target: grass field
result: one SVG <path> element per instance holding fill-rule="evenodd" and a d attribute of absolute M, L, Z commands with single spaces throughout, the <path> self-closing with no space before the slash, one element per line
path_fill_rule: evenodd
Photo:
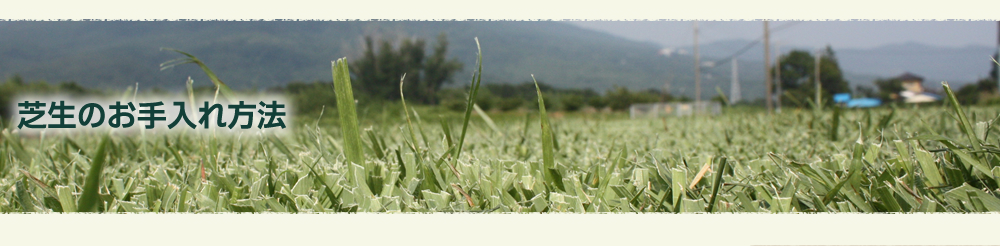
<path fill-rule="evenodd" d="M 548 114 L 543 107 L 535 112 L 485 116 L 470 103 L 464 115 L 440 117 L 403 106 L 399 111 L 358 114 L 353 103 L 341 103 L 326 116 L 337 122 L 300 118 L 292 134 L 277 136 L 260 134 L 222 135 L 181 133 L 166 135 L 111 135 L 94 133 L 26 138 L 6 128 L 0 137 L 0 212 L 772 212 L 1000 212 L 1000 149 L 994 121 L 1000 113 L 996 108 L 959 108 L 952 97 L 942 105 L 864 110 L 829 109 L 825 111 L 791 110 L 771 116 L 758 111 L 727 108 L 722 115 L 656 119 L 628 119 L 621 114 Z M 353 102 L 345 61 L 332 65 L 338 102 Z M 473 102 L 480 79 L 474 78 L 468 102 Z"/>
<path fill-rule="evenodd" d="M 815 118 L 811 111 L 793 112 L 770 116 L 757 113 L 728 112 L 722 116 L 707 117 L 629 120 L 620 115 L 580 114 L 551 120 L 553 163 L 546 165 L 538 115 L 509 115 L 495 122 L 495 130 L 478 117 L 471 121 L 461 157 L 450 159 L 462 122 L 458 120 L 435 121 L 426 116 L 413 120 L 414 135 L 411 139 L 405 121 L 378 125 L 364 125 L 362 164 L 346 165 L 343 135 L 337 127 L 305 124 L 288 137 L 187 135 L 183 134 L 160 136 L 114 136 L 103 146 L 100 134 L 22 139 L 5 129 L 0 146 L 0 212 L 82 211 L 127 212 L 263 212 L 400 211 L 404 212 L 457 211 L 535 212 L 923 212 L 1000 211 L 1000 202 L 997 198 L 998 163 L 995 134 L 967 148 L 969 140 L 945 107 L 843 112 L 835 134 L 831 112 Z M 104 165 L 97 184 L 96 207 L 84 209 L 79 201 L 90 183 L 89 170 Z M 973 136 L 980 137 L 997 129 L 977 122 L 973 127 Z M 978 116 L 998 115 L 995 109 L 976 108 L 969 111 Z"/>

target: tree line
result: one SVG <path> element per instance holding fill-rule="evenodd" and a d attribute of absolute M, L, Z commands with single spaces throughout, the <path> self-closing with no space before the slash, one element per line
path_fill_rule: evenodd
<path fill-rule="evenodd" d="M 353 86 L 360 104 L 376 104 L 401 100 L 399 81 L 403 80 L 403 92 L 408 103 L 438 106 L 463 112 L 468 88 L 461 86 L 448 86 L 454 83 L 454 75 L 463 70 L 463 64 L 456 59 L 448 57 L 448 43 L 446 34 L 441 33 L 429 50 L 427 42 L 419 37 L 397 41 L 365 37 L 363 55 L 350 63 Z M 540 80 L 539 87 L 546 96 L 546 108 L 552 110 L 577 111 L 586 108 L 617 110 L 626 110 L 631 104 L 655 102 L 690 101 L 689 98 L 654 89 L 634 91 L 625 87 L 615 86 L 601 93 L 591 89 L 554 88 Z M 793 50 L 778 57 L 778 63 L 770 69 L 776 74 L 780 68 L 780 77 L 775 79 L 782 91 L 778 96 L 785 107 L 808 107 L 815 94 L 815 56 L 808 51 Z M 483 83 L 476 104 L 485 110 L 509 111 L 523 109 L 537 109 L 537 100 L 533 81 L 510 83 L 497 81 Z M 45 81 L 28 82 L 20 76 L 13 75 L 0 85 L 0 116 L 10 116 L 16 109 L 10 108 L 12 98 L 19 93 L 68 93 L 77 95 L 106 93 L 99 90 L 85 88 L 74 82 L 49 83 Z M 336 100 L 330 81 L 291 82 L 267 91 L 285 93 L 293 100 L 294 110 L 300 113 L 315 113 L 325 108 L 334 108 Z M 823 99 L 838 93 L 852 93 L 849 83 L 845 80 L 833 49 L 828 46 L 821 54 L 819 67 Z M 992 62 L 990 76 L 960 87 L 955 93 L 962 104 L 995 104 L 1000 102 L 997 92 L 997 67 Z M 861 85 L 853 89 L 854 97 L 869 97 L 882 99 L 885 103 L 899 103 L 903 100 L 896 94 L 903 89 L 900 80 L 893 78 L 883 78 L 873 82 L 871 86 Z M 210 87 L 195 87 L 196 94 L 211 94 L 214 90 Z M 720 96 L 712 100 L 724 101 Z"/>
<path fill-rule="evenodd" d="M 441 33 L 428 56 L 427 49 L 428 42 L 420 38 L 405 39 L 397 41 L 386 39 L 376 40 L 371 36 L 364 37 L 364 50 L 359 58 L 350 62 L 352 85 L 360 104 L 375 104 L 400 100 L 400 82 L 403 82 L 403 91 L 407 103 L 434 105 L 457 111 L 464 111 L 468 88 L 454 85 L 454 75 L 463 70 L 463 64 L 453 58 L 447 59 L 448 43 L 446 34 Z M 592 89 L 574 89 L 554 88 L 540 80 L 539 87 L 546 96 L 546 107 L 551 110 L 575 111 L 588 107 L 599 109 L 624 110 L 634 103 L 689 100 L 685 97 L 677 97 L 655 89 L 632 91 L 627 88 L 616 86 L 606 91 L 603 95 Z M 517 84 L 501 82 L 486 82 L 480 89 L 476 104 L 485 110 L 507 111 L 521 109 L 537 109 L 537 100 L 533 81 L 524 81 Z M 283 87 L 273 88 L 272 91 L 284 92 L 292 95 L 296 106 L 300 111 L 311 112 L 336 104 L 330 81 L 317 81 L 312 83 L 292 82 Z"/>
<path fill-rule="evenodd" d="M 904 99 L 898 93 L 904 90 L 901 79 L 895 78 L 880 78 L 875 80 L 869 85 L 858 85 L 852 90 L 844 77 L 832 48 L 828 46 L 820 55 L 820 80 L 823 98 L 830 99 L 834 93 L 851 93 L 854 98 L 864 97 L 880 99 L 884 104 L 902 104 Z M 781 86 L 783 91 L 780 95 L 782 106 L 805 107 L 815 98 L 815 56 L 806 50 L 793 50 L 777 58 L 781 62 L 771 68 L 774 75 L 780 68 L 780 78 L 775 79 Z M 988 77 L 980 79 L 976 82 L 963 85 L 955 93 L 960 103 L 967 105 L 985 105 L 1000 104 L 1000 96 L 997 92 L 997 64 L 990 61 L 991 70 Z M 927 90 L 934 92 L 939 92 L 939 87 L 925 84 Z M 832 100 L 824 100 L 827 105 L 833 104 Z M 772 92 L 777 92 L 777 88 Z"/>

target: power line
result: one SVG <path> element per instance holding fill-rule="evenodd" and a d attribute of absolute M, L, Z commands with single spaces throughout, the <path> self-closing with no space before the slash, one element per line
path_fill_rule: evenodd
<path fill-rule="evenodd" d="M 751 48 L 760 43 L 764 39 L 763 35 L 751 42 L 733 54 L 725 58 L 718 60 L 714 62 L 716 68 L 720 65 L 726 64 L 734 58 L 740 56 Z M 776 32 L 785 29 L 801 22 L 801 21 L 792 22 L 786 23 L 782 25 L 771 29 L 770 32 Z"/>

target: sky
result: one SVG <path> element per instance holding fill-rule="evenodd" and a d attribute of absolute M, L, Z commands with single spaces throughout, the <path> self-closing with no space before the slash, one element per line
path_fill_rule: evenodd
<path fill-rule="evenodd" d="M 998 22 L 990 21 L 812 21 L 776 21 L 768 23 L 772 30 L 771 39 L 786 45 L 806 47 L 822 47 L 828 44 L 835 48 L 850 48 L 865 49 L 886 45 L 912 42 L 945 47 L 961 47 L 970 45 L 997 46 Z M 570 22 L 577 26 L 600 31 L 638 41 L 646 41 L 659 44 L 665 47 L 690 46 L 693 42 L 692 30 L 693 21 L 642 21 L 638 22 L 618 21 L 604 21 L 602 22 Z M 762 37 L 764 24 L 760 21 L 700 21 L 698 25 L 700 30 L 699 43 L 735 39 L 753 40 Z"/>

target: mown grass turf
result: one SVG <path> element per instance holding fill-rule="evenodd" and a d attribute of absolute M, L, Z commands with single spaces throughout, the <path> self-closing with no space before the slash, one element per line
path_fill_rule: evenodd
<path fill-rule="evenodd" d="M 434 124 L 434 116 L 413 117 L 416 138 L 410 138 L 405 120 L 362 125 L 363 164 L 351 173 L 344 154 L 343 138 L 338 127 L 302 123 L 291 135 L 278 137 L 253 135 L 236 136 L 191 134 L 112 136 L 107 144 L 105 167 L 99 178 L 97 212 L 299 212 L 378 211 L 425 212 L 438 211 L 555 212 L 769 212 L 933 212 L 1000 211 L 1000 201 L 997 196 L 998 157 L 996 126 L 988 124 L 999 112 L 992 108 L 965 108 L 973 137 L 981 151 L 974 150 L 950 107 L 924 107 L 895 110 L 844 110 L 839 128 L 843 139 L 830 141 L 831 112 L 815 117 L 811 111 L 789 111 L 771 116 L 757 113 L 728 112 L 719 116 L 634 120 L 598 114 L 579 114 L 550 119 L 553 132 L 554 167 L 547 169 L 543 162 L 542 133 L 537 116 L 501 118 L 495 122 L 500 132 L 494 131 L 476 116 L 470 122 L 462 157 L 451 161 L 449 152 L 454 146 L 441 126 L 458 125 L 462 120 L 443 120 L 450 124 Z M 84 196 L 92 166 L 100 152 L 102 135 L 45 136 L 27 140 L 5 129 L 0 148 L 0 212 L 76 211 L 71 206 Z"/>

